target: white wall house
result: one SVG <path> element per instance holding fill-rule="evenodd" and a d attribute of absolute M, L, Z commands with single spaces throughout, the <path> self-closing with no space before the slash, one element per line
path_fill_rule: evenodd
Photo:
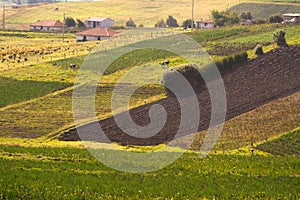
<path fill-rule="evenodd" d="M 199 21 L 195 21 L 194 23 L 194 27 L 196 28 L 203 29 L 208 29 L 217 27 L 215 26 L 213 21 L 211 20 L 203 20 Z"/>
<path fill-rule="evenodd" d="M 87 28 L 109 28 L 113 26 L 114 22 L 115 21 L 109 18 L 108 18 L 91 17 L 86 20 L 85 19 L 85 24 Z"/>
<path fill-rule="evenodd" d="M 92 28 L 94 29 L 90 29 L 77 33 L 76 34 L 76 41 L 82 41 L 80 42 L 86 41 L 101 40 L 105 40 L 116 35 L 118 33 L 114 31 L 114 30 L 106 28 Z"/>
<path fill-rule="evenodd" d="M 32 31 L 62 31 L 65 25 L 65 24 L 57 20 L 42 20 L 37 22 L 33 24 L 29 24 L 31 32 Z"/>
<path fill-rule="evenodd" d="M 283 16 L 284 22 L 299 23 L 300 23 L 300 13 L 296 13 L 292 14 L 290 13 L 286 13 L 288 14 L 283 14 Z"/>

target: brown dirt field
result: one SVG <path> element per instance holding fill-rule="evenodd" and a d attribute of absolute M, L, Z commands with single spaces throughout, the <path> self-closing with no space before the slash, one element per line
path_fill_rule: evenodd
<path fill-rule="evenodd" d="M 222 76 L 226 90 L 227 106 L 227 110 L 226 121 L 242 114 L 248 112 L 274 100 L 291 95 L 300 91 L 300 46 L 290 46 L 292 47 L 279 48 L 269 52 L 263 56 L 226 71 Z M 117 126 L 113 117 L 99 121 L 100 126 L 110 140 L 123 145 L 154 145 L 166 143 L 172 140 L 178 129 L 180 122 L 181 112 L 179 106 L 178 99 L 169 97 L 156 102 L 138 107 L 128 111 L 135 122 L 139 125 L 144 126 L 150 123 L 148 112 L 151 106 L 155 104 L 159 104 L 163 106 L 167 113 L 167 120 L 162 130 L 156 135 L 146 139 L 133 137 L 126 134 Z M 204 89 L 196 95 L 199 101 L 201 117 L 199 125 L 198 131 L 202 131 L 208 128 L 211 115 L 211 104 L 209 94 L 207 89 L 203 87 Z M 105 140 L 96 135 L 94 131 L 99 122 L 94 122 L 80 127 L 81 130 L 86 132 L 88 136 L 85 140 L 90 140 L 104 142 Z M 59 139 L 66 141 L 75 141 L 80 139 L 75 128 L 60 135 Z M 185 135 L 194 133 L 187 130 Z M 188 97 L 185 102 L 188 103 Z"/>

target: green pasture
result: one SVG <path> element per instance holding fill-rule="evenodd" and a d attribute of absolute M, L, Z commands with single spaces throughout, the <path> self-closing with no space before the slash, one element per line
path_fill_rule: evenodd
<path fill-rule="evenodd" d="M 293 156 L 282 157 L 264 156 L 212 155 L 200 160 L 197 153 L 186 153 L 178 160 L 161 170 L 142 174 L 136 174 L 120 172 L 107 167 L 90 155 L 87 150 L 67 148 L 27 148 L 7 146 L 0 146 L 0 199 L 7 199 L 200 199 L 271 199 L 298 199 L 300 194 L 299 190 L 300 180 L 299 176 L 300 166 L 299 156 Z M 109 157 L 119 153 L 114 150 L 101 150 Z M 160 159 L 176 152 L 159 152 Z"/>
<path fill-rule="evenodd" d="M 285 134 L 281 136 L 270 141 L 264 143 L 258 146 L 257 149 L 270 153 L 274 155 L 292 155 L 297 154 L 295 155 L 300 155 L 300 150 L 299 152 L 300 146 L 300 130 L 299 128 L 291 132 Z"/>

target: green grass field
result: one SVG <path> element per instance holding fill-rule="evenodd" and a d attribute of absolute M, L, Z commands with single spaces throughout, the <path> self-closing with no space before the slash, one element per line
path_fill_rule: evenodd
<path fill-rule="evenodd" d="M 6 106 L 10 104 L 18 103 L 24 101 L 34 98 L 40 97 L 52 92 L 71 86 L 71 84 L 69 83 L 57 82 L 41 82 L 29 80 L 18 80 L 10 78 L 0 77 L 0 88 L 1 98 L 0 107 L 2 107 Z"/>
<path fill-rule="evenodd" d="M 282 155 L 280 156 L 287 155 L 300 155 L 300 150 L 299 152 L 300 146 L 300 129 L 297 129 L 293 131 L 283 135 L 278 138 L 274 139 L 270 141 L 257 146 L 257 149 L 270 153 L 274 155 Z"/>
<path fill-rule="evenodd" d="M 141 174 L 124 173 L 109 168 L 99 162 L 85 150 L 68 148 L 32 148 L 10 147 L 0 146 L 0 199 L 7 199 L 206 199 L 267 199 L 280 199 L 284 198 L 293 199 L 299 199 L 299 179 L 300 163 L 299 157 L 250 156 L 228 155 L 212 155 L 204 159 L 199 159 L 198 155 L 193 153 L 187 153 L 181 158 L 164 169 L 153 172 Z M 111 156 L 119 152 L 112 150 L 102 150 L 107 156 Z M 176 152 L 161 152 L 159 156 L 168 156 Z"/>

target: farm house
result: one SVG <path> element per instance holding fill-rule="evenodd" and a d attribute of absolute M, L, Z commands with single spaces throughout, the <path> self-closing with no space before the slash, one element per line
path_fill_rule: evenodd
<path fill-rule="evenodd" d="M 202 20 L 200 21 L 195 21 L 194 24 L 195 28 L 203 29 L 207 29 L 213 28 L 217 27 L 215 26 L 213 21 L 211 20 Z"/>
<path fill-rule="evenodd" d="M 86 20 L 85 19 L 85 24 L 87 28 L 109 28 L 113 26 L 114 22 L 115 21 L 109 18 L 92 17 L 91 17 Z"/>
<path fill-rule="evenodd" d="M 32 31 L 62 31 L 65 25 L 65 24 L 61 22 L 58 20 L 42 20 L 37 22 L 33 24 L 29 24 L 31 32 Z"/>
<path fill-rule="evenodd" d="M 300 23 L 300 14 L 298 13 L 293 14 L 289 13 L 287 14 L 283 14 L 283 17 L 285 22 Z"/>
<path fill-rule="evenodd" d="M 76 34 L 76 41 L 86 41 L 101 40 L 105 40 L 117 34 L 114 30 L 106 28 L 94 28 L 92 29 L 87 30 L 77 33 Z"/>

